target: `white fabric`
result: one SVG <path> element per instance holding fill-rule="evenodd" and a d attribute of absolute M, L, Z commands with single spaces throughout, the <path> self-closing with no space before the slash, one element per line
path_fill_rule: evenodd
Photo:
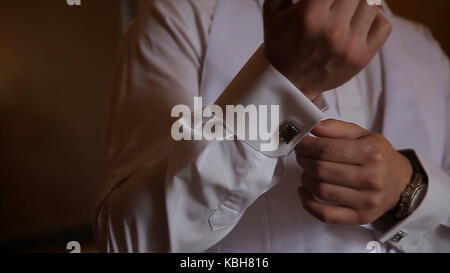
<path fill-rule="evenodd" d="M 383 252 L 393 248 L 408 252 L 435 251 L 450 251 L 450 179 L 447 173 L 450 166 L 450 71 L 448 59 L 424 29 L 387 13 L 394 26 L 394 31 L 387 44 L 366 69 L 346 84 L 325 94 L 313 104 L 267 62 L 259 48 L 262 42 L 262 28 L 261 1 L 249 0 L 156 0 L 147 2 L 129 29 L 124 40 L 112 83 L 111 125 L 108 152 L 108 166 L 104 188 L 99 197 L 94 224 L 97 241 L 102 250 L 113 252 L 200 252 L 204 251 L 247 252 L 368 252 L 366 247 L 369 241 L 381 240 Z M 296 193 L 302 171 L 295 161 L 293 147 L 321 117 L 342 119 L 355 122 L 368 129 L 384 134 L 396 148 L 411 148 L 417 151 L 429 178 L 427 195 L 418 209 L 408 218 L 381 232 L 360 226 L 326 225 L 309 215 L 302 207 Z M 170 128 L 174 120 L 170 118 L 171 108 L 179 103 L 192 106 L 194 96 L 202 96 L 205 104 L 280 104 L 280 124 L 293 120 L 300 125 L 302 134 L 292 143 L 280 147 L 277 153 L 268 155 L 256 149 L 257 145 L 240 141 L 172 141 Z M 397 244 L 388 240 L 399 231 L 409 234 Z"/>

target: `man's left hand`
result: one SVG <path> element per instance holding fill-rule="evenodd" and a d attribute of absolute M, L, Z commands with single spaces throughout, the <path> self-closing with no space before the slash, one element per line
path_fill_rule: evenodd
<path fill-rule="evenodd" d="M 306 136 L 296 148 L 297 161 L 304 170 L 301 180 L 303 184 L 299 189 L 300 198 L 305 209 L 314 216 L 325 223 L 336 224 L 359 225 L 371 223 L 376 220 L 395 207 L 399 200 L 401 193 L 409 182 L 413 172 L 411 164 L 408 159 L 394 149 L 388 140 L 381 135 L 366 130 L 355 124 L 334 120 L 327 120 L 318 124 L 312 132 L 316 137 Z"/>

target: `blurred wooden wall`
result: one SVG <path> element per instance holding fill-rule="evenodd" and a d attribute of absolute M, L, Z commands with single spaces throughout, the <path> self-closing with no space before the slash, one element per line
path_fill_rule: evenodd
<path fill-rule="evenodd" d="M 430 27 L 435 37 L 441 44 L 449 57 L 450 55 L 450 0 L 387 0 L 388 4 L 394 12 L 402 16 L 422 23 Z"/>
<path fill-rule="evenodd" d="M 98 192 L 103 170 L 107 122 L 108 86 L 111 69 L 121 37 L 122 19 L 121 6 L 119 0 L 81 0 L 81 6 L 68 6 L 65 0 L 16 0 L 12 1 L 0 0 L 0 217 L 0 245 L 49 237 L 80 229 L 89 228 L 95 198 Z"/>

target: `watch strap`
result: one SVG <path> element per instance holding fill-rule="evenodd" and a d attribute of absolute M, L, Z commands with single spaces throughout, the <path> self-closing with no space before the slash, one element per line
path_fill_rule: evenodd
<path fill-rule="evenodd" d="M 411 163 L 413 170 L 413 174 L 411 180 L 403 191 L 402 191 L 400 199 L 395 209 L 395 214 L 396 218 L 404 218 L 410 214 L 413 209 L 411 205 L 413 197 L 422 189 L 427 182 L 427 178 L 426 173 L 423 168 L 418 159 L 416 154 L 413 150 L 407 149 L 409 150 L 400 150 L 399 152 L 407 158 Z"/>

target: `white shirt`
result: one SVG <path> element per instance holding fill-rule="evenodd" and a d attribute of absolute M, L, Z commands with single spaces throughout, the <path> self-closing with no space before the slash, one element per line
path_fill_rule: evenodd
<path fill-rule="evenodd" d="M 250 0 L 151 0 L 146 2 L 127 32 L 113 76 L 111 98 L 111 122 L 108 152 L 108 165 L 104 189 L 99 197 L 94 225 L 97 240 L 102 251 L 117 252 L 368 252 L 366 246 L 371 241 L 379 240 L 383 251 L 393 250 L 411 252 L 450 251 L 450 104 L 449 62 L 427 31 L 386 12 L 394 27 L 394 31 L 384 48 L 364 70 L 345 85 L 325 93 L 318 101 L 312 103 L 266 60 L 260 46 L 262 42 L 262 1 Z M 427 193 L 419 207 L 407 218 L 381 231 L 367 226 L 346 226 L 325 224 L 311 216 L 303 209 L 296 193 L 302 170 L 295 161 L 293 147 L 321 118 L 335 118 L 355 122 L 367 129 L 384 134 L 397 149 L 406 148 L 415 149 L 429 178 Z M 255 144 L 247 141 L 173 141 L 169 132 L 174 121 L 170 116 L 173 105 L 184 104 L 193 108 L 194 96 L 202 96 L 204 104 L 280 105 L 280 125 L 295 121 L 302 133 L 293 141 L 270 153 L 259 150 Z M 408 235 L 397 243 L 390 239 L 400 231 Z"/>

